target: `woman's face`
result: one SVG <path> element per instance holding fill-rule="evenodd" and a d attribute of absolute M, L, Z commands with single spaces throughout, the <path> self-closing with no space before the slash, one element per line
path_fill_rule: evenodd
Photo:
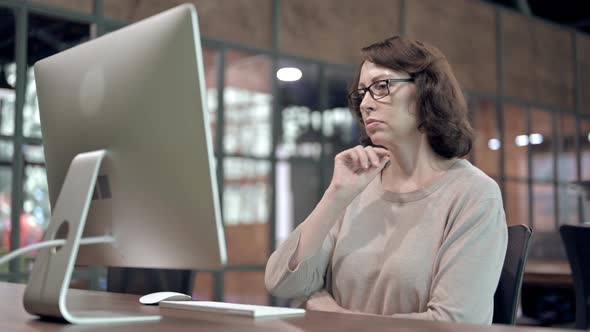
<path fill-rule="evenodd" d="M 367 92 L 364 96 L 360 105 L 360 110 L 367 134 L 374 144 L 386 147 L 405 141 L 414 136 L 420 135 L 418 128 L 419 123 L 416 108 L 416 86 L 411 82 L 391 82 L 389 85 L 389 95 L 376 100 Z M 358 88 L 364 88 L 379 80 L 398 78 L 408 78 L 411 76 L 404 72 L 397 72 L 389 68 L 378 65 L 366 60 L 361 68 L 361 70 Z"/>

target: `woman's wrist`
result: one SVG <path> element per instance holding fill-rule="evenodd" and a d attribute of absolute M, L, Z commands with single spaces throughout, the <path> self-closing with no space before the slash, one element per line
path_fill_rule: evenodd
<path fill-rule="evenodd" d="M 354 195 L 344 188 L 334 184 L 330 184 L 324 194 L 323 200 L 330 204 L 336 205 L 340 208 L 344 208 L 350 204 L 355 197 Z"/>

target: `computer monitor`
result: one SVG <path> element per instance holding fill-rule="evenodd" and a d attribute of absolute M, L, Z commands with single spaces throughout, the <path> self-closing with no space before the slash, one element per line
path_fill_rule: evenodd
<path fill-rule="evenodd" d="M 192 5 L 182 5 L 42 60 L 34 64 L 52 213 L 52 218 L 44 239 L 66 238 L 66 244 L 60 248 L 44 250 L 38 254 L 24 297 L 25 309 L 36 315 L 62 318 L 73 323 L 89 323 L 135 321 L 156 319 L 160 317 L 135 317 L 110 314 L 84 313 L 77 314 L 66 308 L 65 297 L 74 264 L 175 269 L 212 269 L 221 267 L 226 261 L 225 242 L 219 206 L 209 119 L 205 103 L 205 87 L 201 48 L 196 11 Z M 114 242 L 80 246 L 81 237 L 112 235 Z"/>

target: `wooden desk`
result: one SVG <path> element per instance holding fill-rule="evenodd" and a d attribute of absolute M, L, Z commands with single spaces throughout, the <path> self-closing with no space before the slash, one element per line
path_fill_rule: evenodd
<path fill-rule="evenodd" d="M 524 283 L 530 285 L 553 287 L 562 288 L 573 288 L 573 281 L 571 273 L 571 269 L 568 261 L 551 261 L 529 260 L 525 266 Z"/>
<path fill-rule="evenodd" d="M 153 306 L 143 306 L 138 303 L 138 296 L 89 291 L 71 290 L 68 299 L 68 304 L 71 308 L 88 309 L 104 309 L 134 311 L 153 314 L 160 313 L 165 317 L 158 322 L 135 324 L 81 326 L 42 321 L 26 312 L 21 304 L 25 285 L 0 282 L 0 331 L 6 332 L 37 331 L 65 331 L 69 332 L 86 331 L 139 331 L 143 332 L 158 331 L 263 331 L 291 331 L 295 332 L 310 331 L 435 331 L 454 332 L 508 332 L 529 331 L 548 332 L 552 329 L 519 328 L 498 325 L 493 327 L 440 322 L 395 319 L 387 317 L 378 317 L 308 311 L 305 316 L 279 319 L 254 319 L 250 318 L 161 308 Z"/>

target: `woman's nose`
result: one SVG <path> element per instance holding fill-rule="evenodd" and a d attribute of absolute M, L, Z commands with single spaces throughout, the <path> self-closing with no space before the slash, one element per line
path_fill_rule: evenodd
<path fill-rule="evenodd" d="M 362 100 L 361 99 L 360 108 L 361 112 L 367 112 L 367 113 L 374 110 L 374 99 L 370 95 L 369 93 L 365 93 Z"/>

